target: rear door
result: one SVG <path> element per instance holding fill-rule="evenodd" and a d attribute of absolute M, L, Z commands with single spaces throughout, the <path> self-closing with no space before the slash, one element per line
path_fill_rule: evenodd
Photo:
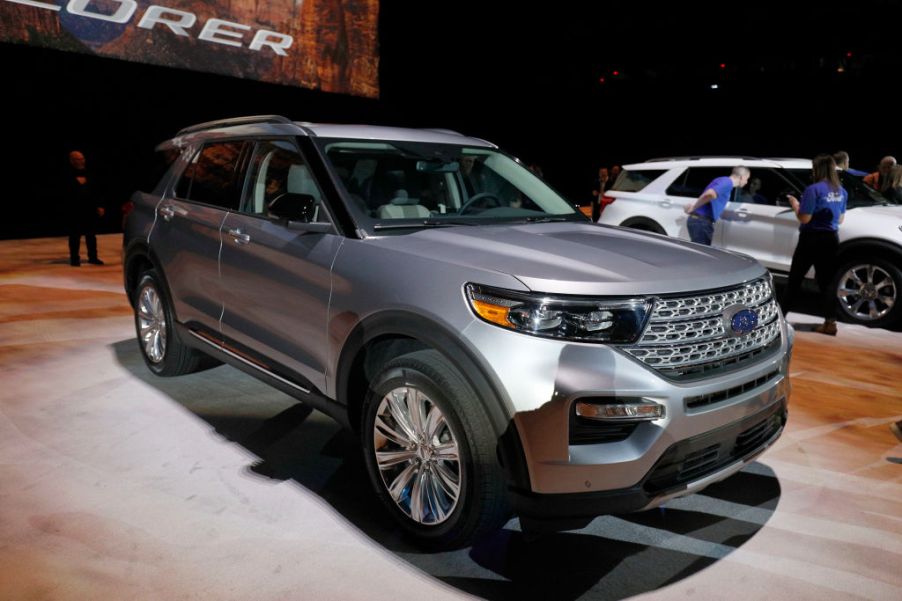
<path fill-rule="evenodd" d="M 157 206 L 157 220 L 151 233 L 150 242 L 167 282 L 177 321 L 196 329 L 218 334 L 221 311 L 219 269 L 220 229 L 229 209 L 237 209 L 240 200 L 241 166 L 246 144 L 241 141 L 225 141 L 208 144 L 196 150 L 172 189 Z"/>
<path fill-rule="evenodd" d="M 723 176 L 729 176 L 732 170 L 732 166 L 718 166 L 714 167 L 689 167 L 666 188 L 666 197 L 671 206 L 679 210 L 679 237 L 688 240 L 690 239 L 687 223 L 687 216 L 684 211 L 685 206 L 695 201 L 715 178 Z M 718 247 L 722 247 L 724 223 L 722 219 L 715 223 L 712 245 Z"/>
<path fill-rule="evenodd" d="M 332 219 L 324 202 L 322 193 L 301 153 L 291 139 L 258 140 L 250 161 L 241 210 L 227 215 L 222 229 L 223 241 L 221 261 L 223 311 L 221 325 L 226 341 L 235 351 L 268 370 L 304 385 L 304 380 L 324 391 L 328 348 L 327 315 L 332 283 L 331 267 L 344 238 L 338 234 L 306 232 L 290 229 L 285 222 L 267 213 L 269 204 L 283 194 L 308 194 L 317 201 L 310 221 L 330 223 Z"/>

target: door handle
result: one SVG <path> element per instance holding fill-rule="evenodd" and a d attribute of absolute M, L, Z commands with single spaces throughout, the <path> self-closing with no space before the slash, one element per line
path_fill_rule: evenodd
<path fill-rule="evenodd" d="M 251 239 L 249 235 L 242 232 L 240 228 L 231 229 L 227 232 L 233 239 L 236 244 L 241 245 L 248 244 Z"/>
<path fill-rule="evenodd" d="M 168 205 L 160 207 L 158 211 L 159 215 L 167 222 L 173 218 L 175 214 L 175 209 L 171 206 Z"/>

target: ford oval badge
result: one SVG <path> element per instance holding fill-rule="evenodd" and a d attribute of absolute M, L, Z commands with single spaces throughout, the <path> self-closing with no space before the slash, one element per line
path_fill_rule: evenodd
<path fill-rule="evenodd" d="M 750 309 L 743 309 L 733 315 L 730 322 L 731 328 L 734 333 L 739 335 L 748 333 L 755 329 L 758 324 L 758 314 L 754 311 Z"/>

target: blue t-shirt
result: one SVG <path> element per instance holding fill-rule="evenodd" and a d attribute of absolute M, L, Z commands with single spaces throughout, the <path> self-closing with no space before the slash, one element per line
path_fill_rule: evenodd
<path fill-rule="evenodd" d="M 841 187 L 835 190 L 825 181 L 820 181 L 807 187 L 804 191 L 800 203 L 799 214 L 810 214 L 813 218 L 806 224 L 800 224 L 800 231 L 837 231 L 840 217 L 846 210 L 848 195 L 847 191 Z"/>
<path fill-rule="evenodd" d="M 733 180 L 728 176 L 725 176 L 716 178 L 706 186 L 705 191 L 712 189 L 717 194 L 716 198 L 694 211 L 696 214 L 707 217 L 714 221 L 718 220 L 726 205 L 730 198 L 733 187 Z"/>

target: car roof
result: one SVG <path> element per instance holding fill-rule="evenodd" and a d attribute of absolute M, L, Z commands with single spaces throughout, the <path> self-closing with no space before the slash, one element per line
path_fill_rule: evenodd
<path fill-rule="evenodd" d="M 462 145 L 498 148 L 493 143 L 477 138 L 465 136 L 452 130 L 435 128 L 411 128 L 354 124 L 333 124 L 293 121 L 279 115 L 260 115 L 225 119 L 198 124 L 183 129 L 169 142 L 179 145 L 199 138 L 203 139 L 269 135 L 291 135 L 312 137 L 412 142 Z"/>
<path fill-rule="evenodd" d="M 644 169 L 661 170 L 667 170 L 675 168 L 691 166 L 698 167 L 706 166 L 715 167 L 731 167 L 741 165 L 748 167 L 761 167 L 799 169 L 811 169 L 811 160 L 802 158 L 765 158 L 742 156 L 693 156 L 684 157 L 658 158 L 639 163 L 624 165 L 623 168 L 627 170 L 640 170 Z"/>

